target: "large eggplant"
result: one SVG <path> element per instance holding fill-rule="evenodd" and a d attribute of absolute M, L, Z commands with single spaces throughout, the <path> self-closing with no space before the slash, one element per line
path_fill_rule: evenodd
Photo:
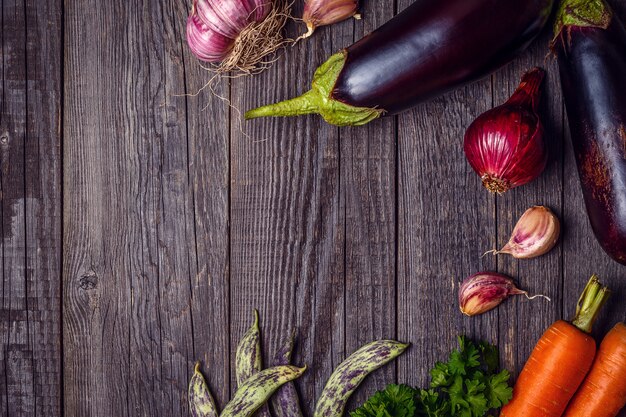
<path fill-rule="evenodd" d="M 564 0 L 560 6 L 555 29 L 555 36 L 552 46 L 558 57 L 562 87 L 584 199 L 593 230 L 603 249 L 616 261 L 626 265 L 626 30 L 609 6 L 604 0 Z"/>
<path fill-rule="evenodd" d="M 334 55 L 316 71 L 311 90 L 300 97 L 248 111 L 245 118 L 269 116 L 289 116 L 318 113 L 329 123 L 337 125 L 362 125 L 384 114 L 398 113 L 441 93 L 485 76 L 509 61 L 528 46 L 544 26 L 552 10 L 553 0 L 418 0 L 385 24 L 350 47 Z"/>

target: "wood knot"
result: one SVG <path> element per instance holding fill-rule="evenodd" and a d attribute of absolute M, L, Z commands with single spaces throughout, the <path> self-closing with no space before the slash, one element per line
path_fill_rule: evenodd
<path fill-rule="evenodd" d="M 9 140 L 9 138 L 7 134 L 4 134 L 0 136 L 0 145 L 4 145 L 8 144 Z"/>
<path fill-rule="evenodd" d="M 82 276 L 79 280 L 79 288 L 86 291 L 91 290 L 96 288 L 98 283 L 98 277 L 94 271 L 89 271 L 89 272 Z"/>

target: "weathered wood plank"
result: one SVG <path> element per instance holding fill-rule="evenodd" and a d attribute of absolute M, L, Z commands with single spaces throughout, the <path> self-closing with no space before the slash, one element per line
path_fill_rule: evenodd
<path fill-rule="evenodd" d="M 227 344 L 222 334 L 226 322 L 227 254 L 226 179 L 228 167 L 225 161 L 228 120 L 221 100 L 206 95 L 207 113 L 224 117 L 203 133 L 209 121 L 203 121 L 199 101 L 182 95 L 201 81 L 201 72 L 195 67 L 186 78 L 184 61 L 191 67 L 191 60 L 182 39 L 187 11 L 182 4 L 163 1 L 115 4 L 69 2 L 66 6 L 65 185 L 65 243 L 64 281 L 66 414 L 80 416 L 116 415 L 123 416 L 150 415 L 187 416 L 186 387 L 195 357 L 217 362 L 214 375 L 221 376 Z M 212 375 L 209 379 L 221 400 L 226 393 Z M 207 189 L 197 191 L 198 182 L 209 176 Z M 199 335 L 208 337 L 196 346 L 194 338 L 195 325 Z M 218 297 L 216 303 L 201 297 Z M 88 31 L 84 25 L 85 19 L 91 23 Z"/>
<path fill-rule="evenodd" d="M 340 153 L 337 129 L 327 125 L 315 116 L 295 119 L 278 119 L 258 120 L 244 124 L 244 134 L 239 130 L 237 122 L 233 119 L 231 150 L 231 266 L 231 345 L 233 349 L 249 323 L 251 308 L 258 307 L 261 313 L 265 357 L 272 354 L 284 338 L 295 329 L 298 341 L 294 359 L 296 363 L 310 365 L 309 371 L 297 382 L 307 415 L 312 414 L 315 402 L 332 370 L 344 356 L 346 347 L 344 334 L 345 316 L 344 248 L 345 242 L 345 201 L 340 195 Z M 236 107 L 243 110 L 299 94 L 309 88 L 311 77 L 316 67 L 337 48 L 336 28 L 325 28 L 310 39 L 286 50 L 280 60 L 269 70 L 252 78 L 233 80 L 232 100 Z M 289 34 L 293 36 L 302 31 L 302 26 L 290 25 Z M 302 7 L 299 3 L 294 13 L 300 16 Z"/>
<path fill-rule="evenodd" d="M 2 3 L 3 26 L 2 65 L 2 89 L 0 159 L 0 186 L 2 193 L 2 290 L 2 320 L 0 324 L 3 338 L 0 355 L 0 368 L 2 372 L 0 411 L 6 415 L 26 416 L 33 415 L 34 409 L 33 393 L 31 388 L 33 383 L 33 366 L 28 337 L 29 330 L 28 313 L 26 259 L 25 192 L 25 143 L 27 123 L 26 39 L 25 20 L 23 5 L 13 1 Z"/>
<path fill-rule="evenodd" d="M 62 415 L 61 324 L 61 259 L 62 237 L 61 233 L 62 217 L 61 161 L 62 61 L 62 2 L 57 0 L 42 3 L 30 0 L 25 3 L 26 23 L 26 48 L 28 91 L 27 102 L 27 130 L 25 139 L 26 211 L 27 284 L 29 335 L 29 348 L 32 353 L 34 411 L 33 415 L 54 417 Z"/>
<path fill-rule="evenodd" d="M 398 304 L 398 330 L 400 339 L 411 341 L 414 346 L 406 357 L 400 361 L 399 381 L 424 386 L 429 382 L 428 371 L 437 360 L 445 359 L 449 351 L 457 346 L 456 336 L 462 334 L 495 342 L 497 338 L 497 312 L 472 319 L 465 317 L 459 312 L 457 298 L 458 284 L 467 276 L 478 271 L 493 269 L 494 260 L 480 257 L 484 250 L 493 246 L 494 214 L 494 198 L 487 193 L 465 160 L 462 148 L 464 130 L 476 116 L 491 106 L 491 81 L 485 80 L 421 106 L 399 117 L 399 169 Z"/>
<path fill-rule="evenodd" d="M 563 111 L 557 64 L 555 60 L 547 56 L 550 31 L 549 29 L 521 56 L 512 63 L 494 75 L 494 104 L 498 105 L 506 101 L 517 87 L 522 74 L 536 66 L 544 67 L 546 74 L 539 112 L 546 130 L 545 139 L 549 154 L 549 163 L 542 175 L 533 182 L 513 189 L 496 199 L 497 224 L 496 247 L 501 247 L 507 242 L 518 219 L 527 208 L 536 205 L 543 205 L 551 208 L 560 219 L 563 205 L 562 199 Z M 540 298 L 530 301 L 520 297 L 510 300 L 498 309 L 500 333 L 499 337 L 504 367 L 512 371 L 513 377 L 521 370 L 534 345 L 545 329 L 561 315 L 562 295 L 562 254 L 563 248 L 560 244 L 554 250 L 539 258 L 528 260 L 518 260 L 506 255 L 497 256 L 498 270 L 514 278 L 520 287 L 532 294 L 545 294 L 552 298 L 552 303 Z"/>
<path fill-rule="evenodd" d="M 466 161 L 462 148 L 465 129 L 474 118 L 492 106 L 491 79 L 486 79 L 419 106 L 399 116 L 398 143 L 398 338 L 412 342 L 413 348 L 399 361 L 398 382 L 426 386 L 429 382 L 428 371 L 436 361 L 445 359 L 451 349 L 457 346 L 457 335 L 462 334 L 497 342 L 497 311 L 475 319 L 466 318 L 459 312 L 457 298 L 458 284 L 468 275 L 483 270 L 494 269 L 494 259 L 480 258 L 481 254 L 494 245 L 493 236 L 495 227 L 494 198 L 482 188 L 479 180 Z M 399 1 L 400 11 L 409 5 L 411 1 Z"/>
<path fill-rule="evenodd" d="M 229 229 L 230 207 L 230 108 L 217 96 L 227 98 L 230 92 L 227 80 L 211 83 L 211 90 L 205 88 L 197 94 L 213 77 L 189 51 L 185 41 L 181 41 L 184 60 L 187 94 L 191 94 L 186 100 L 189 181 L 192 201 L 193 234 L 186 243 L 195 247 L 195 255 L 190 260 L 191 309 L 194 358 L 203 362 L 204 375 L 218 404 L 223 408 L 231 394 L 229 385 L 231 370 L 230 341 L 229 327 L 230 311 L 230 265 Z M 185 22 L 180 17 L 188 13 L 187 9 L 177 11 L 181 23 Z M 178 8 L 186 8 L 182 2 L 178 2 Z"/>
<path fill-rule="evenodd" d="M 396 121 L 395 117 L 389 117 L 363 127 L 340 129 L 341 177 L 341 193 L 346 205 L 345 223 L 346 237 L 345 247 L 346 354 L 353 352 L 361 346 L 376 339 L 396 339 Z M 337 29 L 351 30 L 342 46 L 347 46 L 362 37 L 393 17 L 395 5 L 393 0 L 363 2 L 361 13 L 365 19 L 342 23 Z M 382 389 L 396 380 L 395 363 L 373 373 L 351 399 L 348 410 L 358 406 L 378 389 Z"/>
<path fill-rule="evenodd" d="M 4 337 L 0 344 L 0 413 L 12 416 L 61 415 L 60 324 L 60 220 L 61 197 L 60 178 L 61 6 L 56 0 L 35 8 L 32 2 L 4 1 L 2 5 L 2 83 L 0 125 L 0 158 L 1 222 L 2 284 L 0 291 L 0 333 Z"/>

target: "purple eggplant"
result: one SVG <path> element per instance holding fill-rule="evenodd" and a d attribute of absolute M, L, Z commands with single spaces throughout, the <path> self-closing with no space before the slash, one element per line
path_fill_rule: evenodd
<path fill-rule="evenodd" d="M 553 0 L 418 0 L 382 26 L 353 45 L 334 55 L 316 71 L 310 91 L 297 98 L 251 110 L 246 113 L 246 119 L 268 116 L 291 116 L 318 113 L 329 123 L 336 125 L 362 125 L 385 114 L 395 114 L 446 91 L 483 77 L 506 63 L 528 46 L 544 26 L 552 10 Z"/>
<path fill-rule="evenodd" d="M 561 4 L 557 17 L 552 47 L 558 57 L 562 88 L 570 127 L 573 146 L 587 211 L 594 233 L 604 250 L 617 262 L 626 264 L 626 30 L 605 0 L 564 0 Z"/>

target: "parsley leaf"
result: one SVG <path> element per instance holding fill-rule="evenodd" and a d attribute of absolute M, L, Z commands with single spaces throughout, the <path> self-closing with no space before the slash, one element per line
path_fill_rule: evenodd
<path fill-rule="evenodd" d="M 350 413 L 350 417 L 414 417 L 416 408 L 415 405 L 415 399 L 416 391 L 411 387 L 404 385 L 397 385 L 391 384 L 384 390 L 378 392 L 368 399 L 361 407 Z"/>
<path fill-rule="evenodd" d="M 500 408 L 512 398 L 512 388 L 508 385 L 509 373 L 505 370 L 496 374 L 498 366 L 498 348 L 485 342 L 476 344 L 463 336 L 458 337 L 459 349 L 451 352 L 447 362 L 437 362 L 430 372 L 431 378 L 430 388 L 417 390 L 404 385 L 389 385 L 386 389 L 375 394 L 363 405 L 351 413 L 351 417 L 482 417 L 491 411 Z"/>
<path fill-rule="evenodd" d="M 502 372 L 490 376 L 486 385 L 485 391 L 485 395 L 488 400 L 489 408 L 499 408 L 510 401 L 512 397 L 512 388 L 507 384 L 510 376 L 508 370 L 503 370 Z"/>

